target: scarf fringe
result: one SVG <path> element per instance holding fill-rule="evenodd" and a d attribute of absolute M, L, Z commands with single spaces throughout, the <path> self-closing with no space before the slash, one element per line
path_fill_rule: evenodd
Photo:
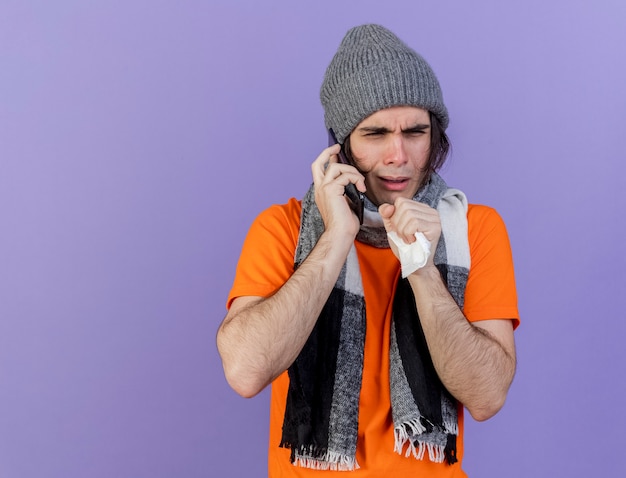
<path fill-rule="evenodd" d="M 399 454 L 403 454 L 407 458 L 411 456 L 418 460 L 423 460 L 423 459 L 427 450 L 430 461 L 436 463 L 442 463 L 446 460 L 445 445 L 436 445 L 432 443 L 428 443 L 418 440 L 413 440 L 408 437 L 405 441 L 401 442 L 396 441 L 394 450 Z M 406 445 L 406 452 L 403 451 Z"/>
<path fill-rule="evenodd" d="M 404 447 L 407 443 L 411 445 L 413 441 L 412 437 L 423 433 L 427 431 L 427 429 L 421 422 L 420 418 L 415 418 L 405 422 L 394 428 L 395 442 L 394 447 L 394 451 L 402 455 Z M 410 451 L 407 451 L 407 458 L 410 454 Z"/>
<path fill-rule="evenodd" d="M 395 437 L 394 452 L 403 455 L 407 458 L 412 456 L 416 459 L 423 460 L 427 450 L 430 462 L 440 463 L 451 460 L 446 455 L 446 446 L 426 442 L 421 440 L 416 437 L 429 430 L 421 423 L 420 418 L 416 418 L 403 423 L 399 426 L 395 427 L 394 432 Z M 449 436 L 458 434 L 458 424 L 450 422 L 445 422 L 444 424 L 446 435 Z M 454 457 L 452 463 L 457 462 Z"/>
<path fill-rule="evenodd" d="M 456 435 L 458 436 L 459 431 L 458 428 L 458 423 L 456 422 L 445 421 L 443 424 L 445 430 L 447 434 Z"/>
<path fill-rule="evenodd" d="M 430 461 L 437 463 L 443 463 L 445 459 L 445 445 L 435 445 L 431 443 L 423 443 L 418 441 L 418 445 L 421 450 L 422 457 L 424 453 L 423 449 L 427 449 L 428 451 Z"/>
<path fill-rule="evenodd" d="M 294 465 L 316 470 L 349 471 L 353 471 L 360 468 L 354 456 L 349 456 L 341 453 L 328 450 L 319 457 L 315 457 L 308 453 L 295 452 L 295 455 L 293 463 Z"/>

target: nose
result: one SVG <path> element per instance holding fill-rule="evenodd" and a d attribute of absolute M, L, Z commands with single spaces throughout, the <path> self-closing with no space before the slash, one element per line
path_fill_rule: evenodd
<path fill-rule="evenodd" d="M 403 137 L 400 133 L 399 135 L 390 135 L 389 142 L 385 156 L 385 164 L 395 164 L 400 165 L 404 164 L 408 161 L 408 157 L 405 142 Z"/>

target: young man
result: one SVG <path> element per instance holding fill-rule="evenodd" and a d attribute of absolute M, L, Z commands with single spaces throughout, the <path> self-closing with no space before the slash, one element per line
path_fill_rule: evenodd
<path fill-rule="evenodd" d="M 468 204 L 462 191 L 449 188 L 436 172 L 446 158 L 448 116 L 438 81 L 426 61 L 384 27 L 365 24 L 348 31 L 327 70 L 321 90 L 327 128 L 333 130 L 339 143 L 324 150 L 312 164 L 313 185 L 302 200 L 268 208 L 255 220 L 245 242 L 228 302 L 229 311 L 218 332 L 217 341 L 228 383 L 243 397 L 251 397 L 272 383 L 269 456 L 269 476 L 318 476 L 320 470 L 346 470 L 363 477 L 404 476 L 460 477 L 463 452 L 463 407 L 477 420 L 487 420 L 502 407 L 515 372 L 516 358 L 513 331 L 519 322 L 511 252 L 505 226 L 493 208 Z M 344 188 L 351 183 L 364 195 L 364 215 L 362 223 L 350 207 Z M 337 161 L 342 148 L 351 164 Z"/>

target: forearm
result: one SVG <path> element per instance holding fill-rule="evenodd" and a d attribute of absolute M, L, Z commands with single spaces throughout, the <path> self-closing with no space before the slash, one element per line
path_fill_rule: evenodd
<path fill-rule="evenodd" d="M 347 240 L 339 241 L 333 239 L 330 234 L 324 233 L 309 255 L 284 285 L 272 297 L 246 302 L 239 308 L 236 301 L 218 331 L 217 343 L 228 382 L 241 396 L 250 397 L 259 392 L 292 364 L 307 340 L 330 293 L 335 284 L 352 242 Z"/>
<path fill-rule="evenodd" d="M 435 368 L 440 378 L 446 387 L 470 412 L 475 419 L 482 420 L 490 418 L 502 407 L 515 372 L 516 362 L 512 331 L 506 331 L 507 321 L 496 321 L 504 324 L 503 333 L 493 334 L 485 328 L 471 324 L 465 317 L 447 290 L 436 268 L 428 267 L 410 276 L 409 280 L 413 290 L 421 322 Z"/>

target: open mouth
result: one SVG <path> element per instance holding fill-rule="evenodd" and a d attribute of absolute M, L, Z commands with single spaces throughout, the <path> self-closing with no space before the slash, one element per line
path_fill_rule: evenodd
<path fill-rule="evenodd" d="M 408 184 L 409 179 L 405 177 L 398 178 L 386 177 L 381 177 L 380 180 L 385 187 L 390 190 L 399 190 L 404 188 Z"/>

